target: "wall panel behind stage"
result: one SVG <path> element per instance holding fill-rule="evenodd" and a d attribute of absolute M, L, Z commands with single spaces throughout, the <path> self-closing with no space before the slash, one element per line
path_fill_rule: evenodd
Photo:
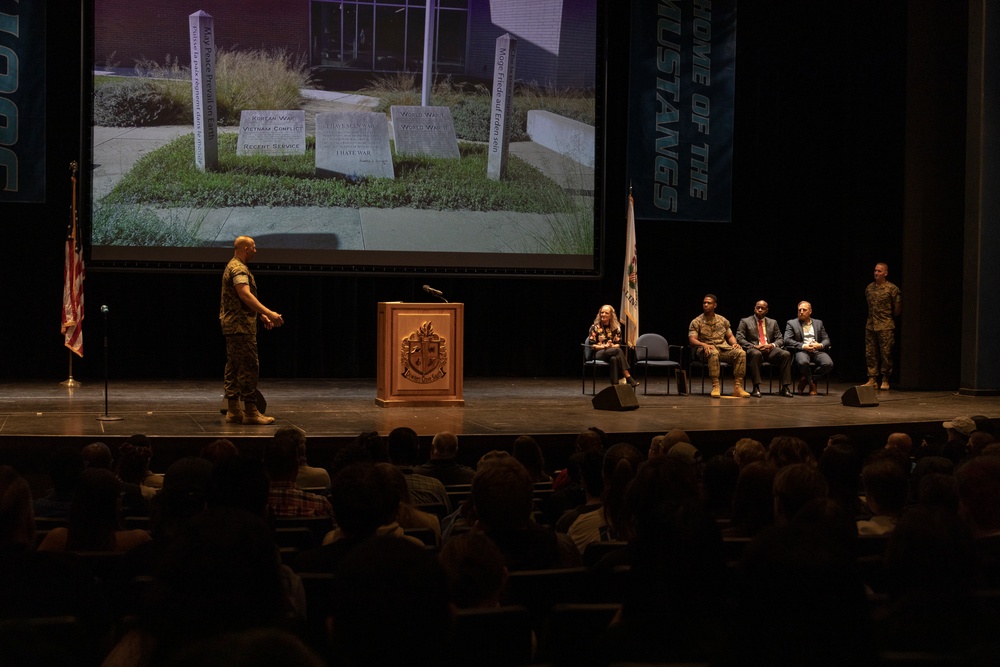
<path fill-rule="evenodd" d="M 673 342 L 681 342 L 705 292 L 719 294 L 721 312 L 731 319 L 749 315 L 755 299 L 766 298 L 777 320 L 793 318 L 795 301 L 808 298 L 830 328 L 839 375 L 852 380 L 863 375 L 864 290 L 876 260 L 902 266 L 903 119 L 905 109 L 906 6 L 902 0 L 877 4 L 853 0 L 836 6 L 786 1 L 740 4 L 732 224 L 684 225 L 637 219 L 642 330 L 662 332 Z M 466 368 L 468 376 L 579 376 L 580 342 L 600 304 L 619 301 L 621 268 L 615 264 L 602 279 L 515 278 L 419 274 L 359 277 L 256 274 L 264 302 L 286 315 L 289 326 L 260 335 L 264 377 L 375 377 L 375 307 L 379 300 L 426 300 L 420 285 L 430 284 L 466 306 Z M 49 107 L 62 111 L 48 116 L 47 204 L 0 204 L 5 253 L 0 262 L 0 290 L 7 319 L 0 331 L 0 378 L 65 379 L 67 355 L 59 332 L 64 234 L 68 217 L 68 162 L 79 157 L 79 17 L 49 16 Z M 100 305 L 110 306 L 111 377 L 220 377 L 224 354 L 217 319 L 221 262 L 215 271 L 190 275 L 89 271 L 85 287 L 87 356 L 73 366 L 79 380 L 94 382 L 102 378 Z M 628 175 L 626 171 L 629 13 L 609 11 L 607 61 L 606 156 L 605 255 L 616 260 L 623 256 Z M 957 351 L 947 350 L 927 363 L 958 365 Z M 905 293 L 907 277 L 895 272 Z"/>

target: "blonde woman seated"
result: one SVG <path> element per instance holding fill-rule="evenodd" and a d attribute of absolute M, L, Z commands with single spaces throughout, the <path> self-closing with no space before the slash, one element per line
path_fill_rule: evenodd
<path fill-rule="evenodd" d="M 622 377 L 633 389 L 640 383 L 631 376 L 627 356 L 621 346 L 621 331 L 620 324 L 613 307 L 609 305 L 602 305 L 589 331 L 588 340 L 597 360 L 605 361 L 610 365 L 611 385 L 619 384 Z"/>

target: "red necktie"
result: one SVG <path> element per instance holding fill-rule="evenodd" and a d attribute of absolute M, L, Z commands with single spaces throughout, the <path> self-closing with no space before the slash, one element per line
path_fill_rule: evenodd
<path fill-rule="evenodd" d="M 762 320 L 758 320 L 759 336 L 759 343 L 763 345 L 767 343 L 767 338 L 764 327 L 764 320 L 760 319 Z"/>

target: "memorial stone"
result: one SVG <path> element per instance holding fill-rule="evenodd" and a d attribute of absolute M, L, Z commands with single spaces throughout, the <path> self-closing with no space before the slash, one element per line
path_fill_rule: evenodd
<path fill-rule="evenodd" d="M 237 145 L 237 155 L 304 155 L 306 146 L 305 131 L 305 112 L 301 110 L 242 110 Z"/>
<path fill-rule="evenodd" d="M 215 168 L 218 164 L 218 126 L 216 88 L 216 72 L 214 30 L 214 18 L 202 10 L 189 15 L 193 118 L 195 147 L 195 165 L 202 171 Z"/>
<path fill-rule="evenodd" d="M 395 151 L 397 155 L 422 156 L 441 158 L 460 158 L 452 116 L 448 107 L 438 106 L 392 106 L 390 110 L 393 129 Z"/>
<path fill-rule="evenodd" d="M 488 177 L 493 180 L 500 180 L 506 176 L 513 110 L 512 106 L 515 72 L 517 39 L 512 37 L 507 33 L 496 39 L 489 140 L 488 145 Z"/>
<path fill-rule="evenodd" d="M 352 111 L 348 112 L 329 112 L 316 114 L 316 174 L 322 176 L 341 176 L 353 180 L 368 176 L 394 178 L 393 165 L 391 157 L 387 119 L 383 113 Z"/>

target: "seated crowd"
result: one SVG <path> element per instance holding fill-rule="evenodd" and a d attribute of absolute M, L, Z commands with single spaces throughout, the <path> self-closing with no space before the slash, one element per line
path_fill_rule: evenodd
<path fill-rule="evenodd" d="M 305 434 L 294 428 L 280 428 L 259 452 L 243 452 L 223 438 L 170 465 L 162 476 L 151 473 L 149 440 L 135 435 L 119 449 L 117 461 L 103 443 L 54 450 L 48 462 L 52 491 L 33 500 L 29 483 L 11 466 L 0 466 L 0 664 L 106 665 L 110 667 L 173 665 L 589 664 L 648 663 L 823 665 L 892 664 L 896 657 L 917 655 L 958 664 L 998 664 L 1000 643 L 992 629 L 1000 617 L 1000 449 L 990 418 L 958 417 L 922 439 L 895 432 L 880 447 L 861 447 L 845 434 L 811 445 L 798 437 L 778 436 L 766 444 L 744 437 L 722 454 L 705 458 L 690 435 L 676 428 L 654 438 L 645 452 L 628 442 L 611 443 L 599 428 L 582 431 L 565 469 L 547 470 L 539 445 L 528 435 L 481 457 L 474 469 L 458 463 L 459 438 L 447 432 L 434 436 L 429 460 L 420 461 L 416 432 L 401 427 L 386 436 L 367 431 L 337 452 L 328 469 L 308 466 Z M 524 604 L 526 658 L 508 660 L 501 646 L 469 658 L 459 639 L 485 617 L 494 640 L 503 637 L 499 612 Z M 561 635 L 555 617 L 558 602 L 591 603 L 606 615 Z M 72 617 L 68 654 L 28 620 Z M 572 582 L 539 606 L 545 571 Z M 140 527 L 122 525 L 124 516 L 147 518 Z"/>

